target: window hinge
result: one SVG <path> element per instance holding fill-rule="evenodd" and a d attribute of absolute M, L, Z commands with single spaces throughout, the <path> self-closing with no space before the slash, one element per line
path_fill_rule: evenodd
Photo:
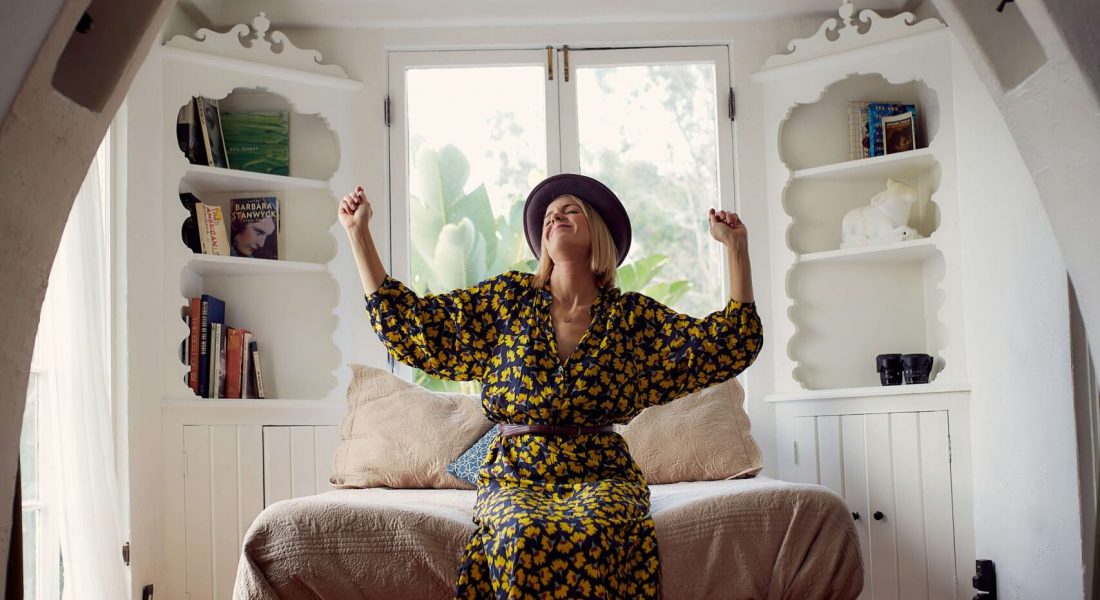
<path fill-rule="evenodd" d="M 549 81 L 554 81 L 553 62 L 553 47 L 549 44 L 546 48 L 547 72 L 547 77 Z"/>
<path fill-rule="evenodd" d="M 794 464 L 797 465 L 799 464 L 798 450 L 798 446 L 797 441 L 793 441 L 793 448 Z"/>
<path fill-rule="evenodd" d="M 390 97 L 386 95 L 384 102 L 384 122 L 386 127 L 390 127 L 391 122 L 390 113 Z"/>
<path fill-rule="evenodd" d="M 728 106 L 729 118 L 732 122 L 735 120 L 736 106 L 735 95 L 732 86 L 729 91 L 728 102 Z"/>
<path fill-rule="evenodd" d="M 130 543 L 126 542 L 122 548 L 122 555 L 125 566 L 130 566 Z"/>
<path fill-rule="evenodd" d="M 563 45 L 563 59 L 564 57 L 563 74 L 564 80 L 567 84 L 570 80 L 569 57 L 569 49 L 568 45 Z"/>

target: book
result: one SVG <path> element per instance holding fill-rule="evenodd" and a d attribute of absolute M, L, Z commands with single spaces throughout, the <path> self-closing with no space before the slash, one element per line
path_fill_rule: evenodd
<path fill-rule="evenodd" d="M 869 157 L 869 133 L 867 121 L 867 107 L 870 102 L 862 101 L 853 101 L 848 103 L 849 133 L 849 159 L 854 160 Z"/>
<path fill-rule="evenodd" d="M 218 101 L 202 97 L 196 97 L 196 102 L 201 130 L 209 166 L 224 168 L 229 168 L 221 125 Z"/>
<path fill-rule="evenodd" d="M 216 340 L 217 345 L 216 360 L 216 377 L 212 380 L 215 384 L 212 397 L 215 398 L 226 398 L 226 347 L 228 327 L 224 324 L 218 324 L 218 334 Z"/>
<path fill-rule="evenodd" d="M 232 198 L 230 207 L 231 256 L 277 260 L 279 255 L 278 248 L 278 233 L 280 229 L 279 206 L 277 196 L 264 196 L 266 197 Z"/>
<path fill-rule="evenodd" d="M 189 305 L 190 315 L 190 331 L 189 358 L 188 363 L 190 367 L 189 378 L 189 386 L 196 394 L 200 394 L 199 380 L 200 358 L 200 344 L 202 319 L 202 299 L 198 297 L 190 299 Z"/>
<path fill-rule="evenodd" d="M 226 374 L 225 397 L 232 399 L 241 398 L 241 374 L 243 330 L 236 328 L 229 328 L 227 332 L 226 359 Z"/>
<path fill-rule="evenodd" d="M 202 294 L 201 300 L 199 367 L 199 396 L 208 397 L 211 376 L 210 367 L 211 342 L 212 338 L 211 334 L 212 324 L 225 323 L 225 301 L 208 294 Z"/>
<path fill-rule="evenodd" d="M 253 112 L 226 112 L 221 114 L 221 125 L 229 164 L 235 169 L 263 173 L 281 175 L 289 175 L 289 111 L 255 111 Z"/>
<path fill-rule="evenodd" d="M 214 399 L 222 397 L 221 392 L 223 388 L 223 364 L 222 357 L 224 353 L 223 343 L 225 327 L 224 323 L 211 323 L 210 336 L 210 350 L 207 358 L 209 378 L 205 397 Z"/>
<path fill-rule="evenodd" d="M 253 375 L 256 394 L 256 398 L 261 399 L 265 399 L 265 394 L 262 375 L 260 353 L 257 345 L 254 340 L 251 345 L 251 350 L 253 365 Z"/>
<path fill-rule="evenodd" d="M 241 382 L 241 399 L 255 398 L 255 393 L 251 375 L 252 369 L 252 358 L 251 349 L 255 344 L 253 334 L 247 330 L 243 330 L 242 351 Z"/>
<path fill-rule="evenodd" d="M 882 134 L 884 155 L 907 151 L 915 149 L 916 145 L 914 114 L 910 112 L 906 112 L 896 115 L 882 117 Z"/>
<path fill-rule="evenodd" d="M 180 149 L 191 164 L 207 165 L 209 160 L 200 125 L 196 100 L 193 96 L 188 102 L 179 109 L 177 116 L 177 141 Z"/>
<path fill-rule="evenodd" d="M 180 201 L 190 214 L 185 220 L 181 228 L 181 238 L 185 245 L 195 253 L 202 253 L 202 245 L 199 230 L 196 206 L 200 201 L 196 196 L 190 193 L 179 193 Z"/>
<path fill-rule="evenodd" d="M 917 114 L 916 105 L 891 102 L 870 102 L 868 106 L 868 127 L 870 142 L 869 146 L 870 156 L 880 156 L 884 155 L 882 129 L 882 118 L 908 112 L 912 113 L 915 121 Z"/>
<path fill-rule="evenodd" d="M 221 206 L 208 205 L 201 202 L 195 202 L 196 212 L 199 218 L 199 234 L 201 247 L 204 254 L 230 256 L 229 243 Z"/>

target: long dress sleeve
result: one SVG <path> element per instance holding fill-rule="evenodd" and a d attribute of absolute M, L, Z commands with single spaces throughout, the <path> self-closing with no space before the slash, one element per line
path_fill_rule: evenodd
<path fill-rule="evenodd" d="M 640 388 L 638 398 L 642 408 L 668 402 L 736 376 L 754 362 L 763 345 L 763 328 L 754 302 L 742 302 L 730 299 L 724 308 L 699 319 L 680 313 L 645 295 L 637 294 L 638 301 L 633 310 L 638 329 L 641 366 Z"/>
<path fill-rule="evenodd" d="M 499 293 L 503 282 L 502 276 L 491 278 L 475 286 L 441 294 L 426 294 L 422 298 L 398 280 L 387 275 L 378 290 L 364 297 L 374 330 L 394 359 L 440 378 L 461 381 L 478 380 L 483 377 L 498 335 Z"/>

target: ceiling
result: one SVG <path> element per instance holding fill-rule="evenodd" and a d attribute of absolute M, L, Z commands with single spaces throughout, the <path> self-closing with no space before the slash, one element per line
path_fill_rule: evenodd
<path fill-rule="evenodd" d="M 478 0 L 179 0 L 180 5 L 200 21 L 212 27 L 226 27 L 239 23 L 248 23 L 263 10 L 275 27 L 370 28 L 432 26 L 568 24 L 616 22 L 646 22 L 743 20 L 832 13 L 841 5 L 839 0 Z M 858 7 L 890 12 L 907 9 L 914 4 L 914 0 L 866 0 L 857 2 Z"/>

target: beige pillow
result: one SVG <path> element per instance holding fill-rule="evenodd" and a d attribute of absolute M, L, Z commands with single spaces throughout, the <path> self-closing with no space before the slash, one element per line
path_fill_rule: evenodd
<path fill-rule="evenodd" d="M 626 426 L 615 426 L 627 442 L 632 455 L 650 484 L 754 477 L 763 469 L 761 452 L 750 431 L 750 421 L 743 407 L 744 390 L 736 379 L 731 379 L 665 404 L 646 408 Z"/>
<path fill-rule="evenodd" d="M 401 488 L 442 488 L 475 489 L 470 484 L 448 473 L 445 467 L 487 432 L 491 424 L 483 415 L 480 400 L 475 396 L 457 393 L 436 393 L 402 379 L 384 370 L 363 365 L 351 365 L 352 377 L 347 393 L 348 411 L 341 423 L 341 439 L 336 450 L 330 482 L 337 488 L 384 487 Z"/>

